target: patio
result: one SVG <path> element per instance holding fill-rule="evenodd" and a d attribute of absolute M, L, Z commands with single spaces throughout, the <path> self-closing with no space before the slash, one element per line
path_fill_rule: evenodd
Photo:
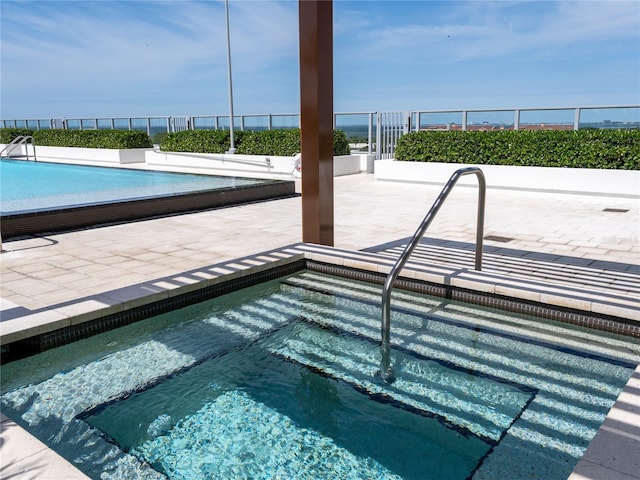
<path fill-rule="evenodd" d="M 4 241 L 2 258 L 2 335 L 62 322 L 75 315 L 110 306 L 128 304 L 151 292 L 151 286 L 192 283 L 194 274 L 217 264 L 238 264 L 234 260 L 299 243 L 301 236 L 301 201 L 298 197 L 90 229 Z M 638 321 L 640 298 L 640 199 L 500 190 L 488 188 L 485 225 L 485 272 L 501 275 L 520 285 L 539 284 L 562 291 L 581 291 L 583 304 L 596 304 L 603 297 L 616 300 L 605 313 Z M 365 250 L 389 257 L 396 255 L 401 240 L 411 236 L 441 189 L 437 186 L 376 181 L 373 175 L 361 174 L 335 178 L 335 248 L 352 251 Z M 472 247 L 475 240 L 476 188 L 456 187 L 428 231 L 418 262 L 473 273 Z M 576 478 L 638 478 L 638 418 L 637 373 L 627 387 L 624 416 L 615 420 L 628 431 L 624 436 L 607 427 L 595 440 L 606 438 L 604 450 L 617 452 L 618 465 L 610 463 L 613 456 L 602 454 L 595 441 L 575 473 Z M 10 440 L 23 433 L 3 422 L 3 476 L 22 472 L 47 451 L 37 447 L 32 458 L 22 442 L 18 450 Z M 60 465 L 56 462 L 41 461 L 41 478 L 57 478 L 44 467 Z M 630 452 L 625 458 L 611 441 L 623 439 Z M 192 279 L 186 279 L 183 272 L 190 272 Z"/>

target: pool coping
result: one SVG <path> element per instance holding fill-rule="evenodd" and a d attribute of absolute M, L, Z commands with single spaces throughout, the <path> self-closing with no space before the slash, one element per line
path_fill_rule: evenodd
<path fill-rule="evenodd" d="M 133 285 L 34 311 L 15 305 L 2 304 L 3 320 L 0 333 L 0 344 L 4 345 L 67 327 L 77 326 L 107 316 L 172 298 L 276 268 L 306 261 L 310 261 L 378 274 L 387 274 L 392 267 L 395 259 L 368 252 L 347 250 L 306 243 L 298 243 L 280 248 Z M 539 304 L 566 311 L 578 311 L 610 321 L 616 318 L 623 321 L 623 327 L 640 331 L 640 299 L 590 291 L 586 289 L 558 287 L 551 284 L 533 287 L 525 280 L 467 269 L 422 264 L 409 262 L 399 278 L 416 280 L 466 293 L 506 297 L 520 300 L 529 305 Z M 629 424 L 627 428 L 640 432 L 640 364 L 634 373 L 572 475 L 571 480 L 611 478 L 612 472 L 620 478 L 640 478 L 633 469 L 638 461 L 624 456 L 621 451 L 632 452 L 639 440 L 619 429 L 620 423 Z M 55 459 L 57 454 L 50 450 L 52 468 L 68 468 Z M 3 418 L 2 426 L 3 436 L 7 425 L 14 423 Z"/>
<path fill-rule="evenodd" d="M 36 310 L 31 310 L 15 305 L 3 304 L 0 345 L 5 345 L 63 328 L 75 326 L 110 315 L 181 295 L 245 276 L 302 260 L 307 260 L 379 274 L 388 274 L 395 260 L 375 253 L 347 250 L 306 243 L 296 243 L 288 246 L 185 272 L 140 283 Z M 421 264 L 409 261 L 398 278 L 424 282 L 469 295 L 475 294 L 497 299 L 504 303 L 511 299 L 524 305 L 525 310 L 532 313 L 535 306 L 539 307 L 536 313 L 544 315 L 545 306 L 551 311 L 566 312 L 566 321 L 571 323 L 574 316 L 579 320 L 580 313 L 593 318 L 590 324 L 582 325 L 634 336 L 640 336 L 640 298 L 591 291 L 583 288 L 534 283 L 521 279 L 470 269 Z M 506 305 L 493 304 L 500 309 Z"/>
<path fill-rule="evenodd" d="M 296 195 L 294 180 L 261 179 L 259 183 L 246 185 L 232 186 L 162 195 L 153 195 L 118 201 L 106 201 L 52 208 L 3 213 L 0 218 L 0 237 L 5 240 L 21 236 L 80 229 L 100 225 L 118 223 L 224 207 L 239 205 L 254 202 L 291 197 Z"/>

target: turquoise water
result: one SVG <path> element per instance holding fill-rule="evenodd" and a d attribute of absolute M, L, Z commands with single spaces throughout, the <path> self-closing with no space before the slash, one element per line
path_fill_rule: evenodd
<path fill-rule="evenodd" d="M 3 214 L 32 210 L 47 209 L 101 202 L 110 202 L 155 196 L 163 196 L 198 191 L 260 183 L 265 180 L 230 177 L 184 174 L 126 169 L 75 165 L 2 159 L 0 163 L 0 200 Z"/>
<path fill-rule="evenodd" d="M 638 341 L 402 291 L 394 292 L 392 320 L 393 362 L 397 380 L 390 386 L 377 381 L 374 374 L 379 364 L 380 287 L 312 272 L 304 272 L 159 316 L 3 366 L 1 410 L 95 479 L 315 478 L 466 479 L 565 479 L 588 445 L 640 358 Z"/>

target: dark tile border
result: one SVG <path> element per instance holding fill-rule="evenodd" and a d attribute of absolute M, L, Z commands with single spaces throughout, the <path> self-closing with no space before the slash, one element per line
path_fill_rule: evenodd
<path fill-rule="evenodd" d="M 21 340 L 3 346 L 1 363 L 5 363 L 29 356 L 79 340 L 86 338 L 157 315 L 184 307 L 238 290 L 294 273 L 305 268 L 305 260 L 300 260 L 232 279 L 216 284 L 144 305 L 79 324 L 69 326 Z"/>
<path fill-rule="evenodd" d="M 634 321 L 612 316 L 591 314 L 561 307 L 552 307 L 543 303 L 512 298 L 492 293 L 486 293 L 468 290 L 457 287 L 432 284 L 425 282 L 400 278 L 394 283 L 395 287 L 407 290 L 506 311 L 514 313 L 530 315 L 560 322 L 632 337 L 640 338 L 640 324 Z M 331 265 L 307 260 L 307 269 L 377 284 L 382 284 L 387 276 L 379 273 L 352 269 L 341 266 Z"/>
<path fill-rule="evenodd" d="M 315 271 L 376 284 L 382 284 L 386 276 L 380 273 L 365 271 L 306 259 L 302 259 L 238 277 L 202 288 L 79 324 L 65 327 L 2 346 L 1 364 L 29 356 L 110 330 L 156 315 L 180 308 L 260 283 L 297 272 L 306 268 Z M 525 314 L 636 338 L 640 338 L 640 324 L 616 317 L 590 314 L 525 300 L 518 300 L 493 294 L 482 293 L 449 286 L 399 278 L 395 284 L 397 288 L 521 314 Z"/>

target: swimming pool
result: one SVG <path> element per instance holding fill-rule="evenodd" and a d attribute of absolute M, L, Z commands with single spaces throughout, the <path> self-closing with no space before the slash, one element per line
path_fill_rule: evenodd
<path fill-rule="evenodd" d="M 125 221 L 149 217 L 293 195 L 296 191 L 293 182 L 218 176 L 186 174 L 152 171 L 2 159 L 0 165 L 2 236 L 6 239 L 14 236 L 77 228 L 104 223 Z"/>
<path fill-rule="evenodd" d="M 303 271 L 202 302 L 3 366 L 1 402 L 3 411 L 94 478 L 352 478 L 440 478 L 444 479 L 567 478 L 638 362 L 640 347 L 636 340 L 396 289 L 393 304 L 393 356 L 398 380 L 390 386 L 376 382 L 374 374 L 379 365 L 380 286 L 311 271 Z"/>

